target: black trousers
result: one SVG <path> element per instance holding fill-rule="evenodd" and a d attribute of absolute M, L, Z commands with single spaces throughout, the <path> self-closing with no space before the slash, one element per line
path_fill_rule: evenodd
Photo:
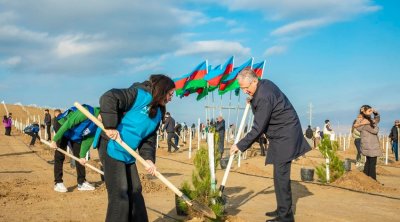
<path fill-rule="evenodd" d="M 114 159 L 107 154 L 105 156 L 105 181 L 108 194 L 108 205 L 106 218 L 106 222 L 147 222 L 148 218 L 145 203 L 142 194 L 142 188 L 136 165 L 134 164 L 125 164 L 125 163 Z"/>
<path fill-rule="evenodd" d="M 178 149 L 178 148 L 172 140 L 174 137 L 175 139 L 175 133 L 173 132 L 169 133 L 171 132 L 168 132 L 167 135 L 168 151 L 170 152 L 171 150 L 171 146 L 175 148 L 173 149 Z"/>
<path fill-rule="evenodd" d="M 11 136 L 11 127 L 5 127 L 5 135 L 10 136 Z"/>
<path fill-rule="evenodd" d="M 354 141 L 355 146 L 357 150 L 356 162 L 360 162 L 361 160 L 361 140 L 360 138 L 356 138 Z"/>
<path fill-rule="evenodd" d="M 377 157 L 368 157 L 367 155 L 366 160 L 364 167 L 364 171 L 363 172 L 368 176 L 375 180 L 376 180 L 376 169 Z"/>
<path fill-rule="evenodd" d="M 55 151 L 54 158 L 54 176 L 55 180 L 53 181 L 56 183 L 62 183 L 63 181 L 63 164 L 65 159 L 65 155 L 58 151 Z M 81 184 L 86 181 L 86 172 L 85 167 L 78 163 L 76 164 L 77 180 L 77 184 Z M 71 148 L 74 156 L 79 157 L 80 150 L 81 144 L 72 141 L 68 141 L 71 143 Z M 65 151 L 67 150 L 68 140 L 64 136 L 58 144 L 57 142 L 57 146 Z"/>
<path fill-rule="evenodd" d="M 290 177 L 291 165 L 291 161 L 284 163 L 274 163 L 274 172 L 273 170 L 274 178 L 274 182 L 275 192 L 277 204 L 277 210 L 280 221 L 294 221 L 294 217 L 292 209 L 292 201 L 291 182 Z"/>
<path fill-rule="evenodd" d="M 218 146 L 218 150 L 221 155 L 221 159 L 222 158 L 224 151 L 224 143 L 225 135 L 225 131 L 220 131 L 222 132 L 218 132 L 219 136 Z"/>
<path fill-rule="evenodd" d="M 32 145 L 32 147 L 35 143 L 36 139 L 39 139 L 40 141 L 40 138 L 37 132 L 34 133 L 32 131 L 31 133 L 27 134 L 31 136 L 31 140 L 30 145 Z"/>
<path fill-rule="evenodd" d="M 47 139 L 49 142 L 51 139 L 51 125 L 46 125 L 46 131 L 48 136 Z"/>

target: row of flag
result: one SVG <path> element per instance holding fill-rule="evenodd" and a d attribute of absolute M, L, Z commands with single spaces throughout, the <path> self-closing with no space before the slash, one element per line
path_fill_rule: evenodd
<path fill-rule="evenodd" d="M 201 63 L 190 73 L 174 79 L 176 91 L 176 95 L 181 97 L 188 96 L 193 93 L 197 93 L 197 100 L 204 98 L 208 93 L 218 89 L 218 94 L 222 95 L 229 91 L 236 90 L 236 94 L 238 94 L 239 86 L 238 82 L 236 78 L 240 71 L 246 68 L 252 68 L 260 79 L 263 74 L 265 64 L 265 60 L 259 63 L 253 64 L 253 58 L 251 58 L 238 67 L 234 67 L 234 56 L 231 56 L 226 62 L 223 66 L 219 65 L 213 68 L 209 66 L 207 60 Z"/>

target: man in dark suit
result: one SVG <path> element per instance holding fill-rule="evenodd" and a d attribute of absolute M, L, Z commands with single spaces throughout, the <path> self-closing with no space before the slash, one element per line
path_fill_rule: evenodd
<path fill-rule="evenodd" d="M 267 221 L 294 221 L 292 206 L 292 198 L 290 177 L 291 161 L 311 150 L 309 145 L 304 138 L 301 125 L 295 109 L 282 91 L 272 82 L 268 80 L 259 80 L 253 70 L 249 69 L 244 69 L 239 73 L 237 78 L 241 89 L 253 99 L 249 100 L 254 116 L 254 122 L 251 131 L 241 140 L 236 145 L 232 145 L 231 150 L 231 155 L 239 151 L 243 152 L 251 146 L 259 137 L 264 132 L 269 139 L 269 145 L 268 154 L 266 158 L 265 164 L 273 164 L 274 168 L 274 183 L 277 205 L 277 210 L 269 212 L 265 215 L 275 218 Z"/>

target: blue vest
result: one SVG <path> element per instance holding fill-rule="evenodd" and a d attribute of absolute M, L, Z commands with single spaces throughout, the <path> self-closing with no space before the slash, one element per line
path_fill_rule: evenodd
<path fill-rule="evenodd" d="M 159 108 L 156 115 L 152 120 L 148 115 L 149 109 L 149 105 L 152 100 L 152 95 L 146 91 L 142 89 L 138 89 L 136 98 L 135 102 L 130 110 L 125 114 L 117 128 L 120 134 L 122 140 L 134 150 L 136 150 L 141 143 L 143 139 L 147 137 L 155 131 L 157 126 L 161 120 L 161 112 Z M 135 158 L 130 154 L 115 141 L 113 140 L 109 140 L 107 148 L 107 152 L 109 156 L 117 160 L 130 164 L 135 162 Z"/>
<path fill-rule="evenodd" d="M 97 127 L 90 119 L 86 119 L 86 120 L 82 122 L 74 127 L 66 131 L 64 135 L 62 135 L 72 141 L 80 143 L 85 136 L 93 135 L 96 131 Z M 72 112 L 74 112 L 78 109 L 75 107 L 71 107 L 63 113 L 61 114 L 57 117 L 57 121 L 58 121 L 64 118 L 68 118 L 68 114 Z M 94 114 L 94 108 L 88 105 L 84 104 L 83 105 L 84 107 L 89 110 L 89 111 L 93 116 Z"/>

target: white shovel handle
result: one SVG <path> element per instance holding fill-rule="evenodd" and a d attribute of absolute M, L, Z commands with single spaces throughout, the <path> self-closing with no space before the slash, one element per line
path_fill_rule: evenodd
<path fill-rule="evenodd" d="M 237 144 L 239 141 L 241 133 L 244 127 L 245 122 L 250 106 L 250 105 L 248 102 L 245 108 L 239 128 L 235 139 L 234 144 Z M 232 155 L 231 154 L 226 168 L 222 182 L 220 186 L 220 194 L 221 196 L 223 191 L 228 177 L 232 163 L 233 163 L 234 157 L 235 154 Z"/>
<path fill-rule="evenodd" d="M 76 157 L 67 152 L 62 149 L 57 147 L 56 150 L 73 159 L 79 162 L 79 158 Z M 91 165 L 87 163 L 84 164 L 86 165 L 83 165 L 93 170 L 102 175 L 104 175 L 104 172 Z M 48 141 L 41 139 L 40 141 L 50 147 L 51 145 Z"/>

